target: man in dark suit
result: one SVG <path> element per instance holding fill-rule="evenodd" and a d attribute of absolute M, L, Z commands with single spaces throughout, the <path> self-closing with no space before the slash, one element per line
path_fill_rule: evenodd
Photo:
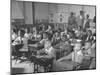
<path fill-rule="evenodd" d="M 76 18 L 73 12 L 71 12 L 69 17 L 68 20 L 68 29 L 71 30 L 76 27 Z"/>

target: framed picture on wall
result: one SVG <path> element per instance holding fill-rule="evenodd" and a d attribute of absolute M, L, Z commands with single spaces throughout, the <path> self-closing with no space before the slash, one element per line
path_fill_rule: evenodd
<path fill-rule="evenodd" d="M 96 69 L 96 6 L 92 5 L 84 5 L 61 3 L 38 2 L 32 1 L 31 1 L 11 0 L 11 34 L 11 54 L 10 58 L 11 62 L 11 74 L 15 74 L 13 75 L 20 74 L 27 74 L 56 72 L 74 71 L 83 70 L 91 70 Z M 16 20 L 17 21 L 12 21 L 12 20 Z"/>

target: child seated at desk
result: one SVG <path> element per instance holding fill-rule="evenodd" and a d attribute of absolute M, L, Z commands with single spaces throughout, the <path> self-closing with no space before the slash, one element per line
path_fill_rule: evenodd
<path fill-rule="evenodd" d="M 53 35 L 52 40 L 52 45 L 56 45 L 56 44 L 60 43 L 61 39 L 60 34 L 57 30 Z"/>
<path fill-rule="evenodd" d="M 74 66 L 77 66 L 78 64 L 82 63 L 82 60 L 83 60 L 83 54 L 81 48 L 82 46 L 80 42 L 78 42 L 74 45 L 74 51 L 68 55 L 64 57 L 63 57 L 60 59 L 57 60 L 59 62 L 67 61 L 70 62 L 70 63 L 67 64 L 70 64 L 73 65 L 73 68 L 74 68 Z M 67 63 L 67 62 L 66 63 Z"/>
<path fill-rule="evenodd" d="M 91 42 L 85 42 L 84 51 L 83 49 L 84 55 L 92 57 L 95 57 L 95 43 L 93 43 L 93 46 Z"/>
<path fill-rule="evenodd" d="M 13 49 L 12 47 L 12 53 L 17 54 L 18 56 L 19 52 L 19 48 L 20 50 L 23 46 L 23 38 L 24 34 L 22 30 L 19 30 L 18 33 L 18 37 L 13 41 L 12 45 Z"/>
<path fill-rule="evenodd" d="M 70 44 L 66 35 L 64 35 L 61 37 L 61 41 L 58 44 L 53 47 L 56 49 L 56 52 L 59 52 L 57 53 L 58 56 L 56 57 L 59 58 L 60 55 L 59 55 L 59 53 L 61 54 L 61 53 L 63 53 L 62 55 L 64 56 L 66 55 L 72 51 L 72 48 Z M 64 53 L 63 52 L 64 52 Z"/>
<path fill-rule="evenodd" d="M 17 32 L 16 31 L 18 30 L 14 29 L 12 31 L 12 43 L 17 37 Z"/>
<path fill-rule="evenodd" d="M 18 33 L 18 37 L 13 41 L 12 45 L 16 45 L 24 43 L 22 42 L 23 40 L 24 34 L 22 30 L 19 30 Z"/>
<path fill-rule="evenodd" d="M 85 42 L 85 44 L 84 51 L 85 55 L 90 56 L 91 54 L 91 43 L 89 42 Z"/>
<path fill-rule="evenodd" d="M 51 38 L 47 32 L 46 31 L 43 35 L 43 38 L 38 45 L 38 46 L 42 46 L 41 45 L 45 47 L 41 50 L 37 52 L 39 53 L 38 54 L 44 53 L 48 54 L 43 57 L 46 58 L 50 58 L 55 57 L 54 50 L 51 44 L 51 39 L 50 41 Z"/>
<path fill-rule="evenodd" d="M 85 52 L 88 57 L 90 57 L 91 61 L 89 62 L 91 62 L 89 68 L 92 69 L 96 68 L 96 62 L 95 53 L 96 53 L 95 49 L 96 51 L 95 46 L 95 41 L 92 45 L 90 42 L 86 42 L 85 45 Z"/>
<path fill-rule="evenodd" d="M 27 28 L 26 27 L 24 37 L 28 39 L 29 37 L 29 32 Z"/>

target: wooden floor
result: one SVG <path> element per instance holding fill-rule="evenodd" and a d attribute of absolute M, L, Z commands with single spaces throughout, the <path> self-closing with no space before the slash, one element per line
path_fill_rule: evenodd
<path fill-rule="evenodd" d="M 12 60 L 12 73 L 33 73 L 34 69 L 32 68 L 34 67 L 33 64 L 28 61 L 20 63 L 20 60 L 15 61 L 17 60 Z"/>
<path fill-rule="evenodd" d="M 20 60 L 17 60 L 17 63 L 16 60 L 12 60 L 12 73 L 33 73 L 34 71 L 34 64 L 32 64 L 32 63 L 28 61 L 20 63 Z M 53 65 L 53 71 L 63 71 L 72 70 L 73 66 L 66 63 L 55 61 L 55 63 Z M 42 67 L 41 70 L 42 68 L 41 72 L 44 72 L 44 69 Z"/>

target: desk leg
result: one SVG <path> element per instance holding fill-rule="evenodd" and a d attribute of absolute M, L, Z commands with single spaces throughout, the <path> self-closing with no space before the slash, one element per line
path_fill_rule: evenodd
<path fill-rule="evenodd" d="M 38 64 L 34 63 L 34 73 L 37 73 L 38 71 Z"/>
<path fill-rule="evenodd" d="M 48 71 L 47 70 L 46 66 L 45 68 L 44 66 L 44 72 Z"/>

